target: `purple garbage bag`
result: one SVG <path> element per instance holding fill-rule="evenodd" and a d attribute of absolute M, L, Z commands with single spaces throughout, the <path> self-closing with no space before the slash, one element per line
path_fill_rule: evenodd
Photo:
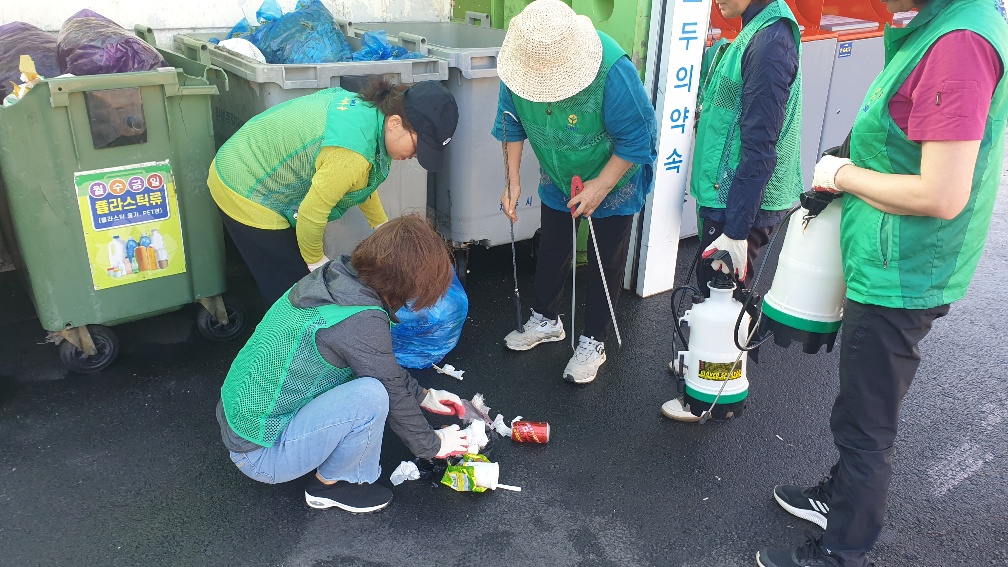
<path fill-rule="evenodd" d="M 64 22 L 57 39 L 57 58 L 62 72 L 77 75 L 90 75 L 153 70 L 166 64 L 157 50 L 114 22 L 90 10 L 82 10 Z"/>
<path fill-rule="evenodd" d="M 56 55 L 56 34 L 48 32 L 23 22 L 12 22 L 0 26 L 0 100 L 12 92 L 12 83 L 21 84 L 19 67 L 21 55 L 28 55 L 33 59 L 38 73 L 45 78 L 51 78 L 61 74 Z"/>

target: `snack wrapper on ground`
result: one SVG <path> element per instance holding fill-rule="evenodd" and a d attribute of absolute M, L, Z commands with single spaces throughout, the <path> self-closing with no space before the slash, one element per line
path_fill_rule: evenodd
<path fill-rule="evenodd" d="M 482 455 L 472 455 L 468 454 L 463 456 L 461 462 L 457 465 L 452 465 L 448 466 L 440 482 L 458 492 L 474 492 L 481 493 L 489 489 L 483 487 L 477 486 L 473 467 L 468 465 L 475 462 L 479 462 L 490 463 L 489 459 Z"/>

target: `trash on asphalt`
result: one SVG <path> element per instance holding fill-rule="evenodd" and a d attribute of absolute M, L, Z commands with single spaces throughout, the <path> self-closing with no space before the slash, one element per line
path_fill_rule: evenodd
<path fill-rule="evenodd" d="M 465 455 L 458 465 L 449 465 L 441 479 L 441 483 L 459 492 L 474 492 L 481 493 L 487 490 L 503 489 L 513 491 L 521 491 L 520 487 L 499 483 L 500 468 L 498 463 L 492 462 L 484 455 Z"/>
<path fill-rule="evenodd" d="M 432 367 L 439 373 L 444 374 L 457 379 L 461 381 L 463 378 L 464 370 L 456 369 L 452 364 L 447 364 L 440 366 L 433 364 Z"/>
<path fill-rule="evenodd" d="M 548 443 L 550 436 L 550 423 L 542 422 L 521 421 L 520 416 L 511 423 L 512 440 L 518 442 L 525 442 L 543 444 Z"/>
<path fill-rule="evenodd" d="M 395 487 L 406 481 L 419 480 L 421 477 L 419 469 L 416 463 L 411 461 L 402 461 L 399 465 L 393 472 L 390 477 L 391 482 Z"/>

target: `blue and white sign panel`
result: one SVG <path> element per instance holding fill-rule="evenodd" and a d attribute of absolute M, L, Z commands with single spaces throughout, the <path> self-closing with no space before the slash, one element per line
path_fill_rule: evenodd
<path fill-rule="evenodd" d="M 660 31 L 663 38 L 662 58 L 659 66 L 658 93 L 656 104 L 659 126 L 658 159 L 655 170 L 655 190 L 647 203 L 643 231 L 636 293 L 645 297 L 672 289 L 674 285 L 676 260 L 693 151 L 697 93 L 702 80 L 700 68 L 708 34 L 711 0 L 667 0 L 666 28 Z"/>

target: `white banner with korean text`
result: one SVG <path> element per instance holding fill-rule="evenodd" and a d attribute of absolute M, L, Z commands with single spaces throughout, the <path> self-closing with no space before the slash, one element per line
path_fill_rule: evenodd
<path fill-rule="evenodd" d="M 664 28 L 652 35 L 662 37 L 661 60 L 657 63 L 655 81 L 658 85 L 655 105 L 659 126 L 658 159 L 655 168 L 655 188 L 645 205 L 636 292 L 643 298 L 674 288 L 677 254 L 684 221 L 684 203 L 688 195 L 688 183 L 694 143 L 694 128 L 697 93 L 702 80 L 700 68 L 708 34 L 711 0 L 665 0 Z M 691 206 L 686 222 L 694 223 L 695 212 Z"/>

